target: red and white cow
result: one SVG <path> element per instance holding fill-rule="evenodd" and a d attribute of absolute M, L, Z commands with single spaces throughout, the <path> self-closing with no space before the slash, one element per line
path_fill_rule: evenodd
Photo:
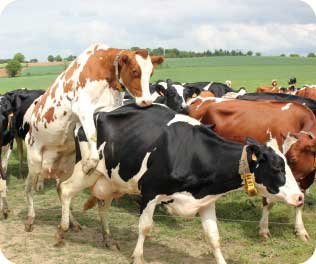
<path fill-rule="evenodd" d="M 75 154 L 74 131 L 76 123 L 80 122 L 87 136 L 90 156 L 82 164 L 85 174 L 94 170 L 99 160 L 99 156 L 96 145 L 96 130 L 93 115 L 96 111 L 101 109 L 105 111 L 121 105 L 123 97 L 123 86 L 135 99 L 138 106 L 144 107 L 153 103 L 149 89 L 149 81 L 155 66 L 163 62 L 163 57 L 159 56 L 150 57 L 147 50 L 130 51 L 111 48 L 101 44 L 94 44 L 87 49 L 62 73 L 58 77 L 36 104 L 30 106 L 24 121 L 30 123 L 30 130 L 25 139 L 27 148 L 29 172 L 26 183 L 26 189 L 28 204 L 28 219 L 26 225 L 26 231 L 31 231 L 35 216 L 32 191 L 33 187 L 42 188 L 44 179 L 56 178 L 62 180 L 70 176 L 75 164 Z"/>

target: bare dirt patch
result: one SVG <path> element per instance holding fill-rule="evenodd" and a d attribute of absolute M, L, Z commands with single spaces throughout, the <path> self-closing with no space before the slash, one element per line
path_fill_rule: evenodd
<path fill-rule="evenodd" d="M 7 77 L 8 76 L 6 70 L 5 69 L 1 69 L 0 67 L 0 77 Z"/>

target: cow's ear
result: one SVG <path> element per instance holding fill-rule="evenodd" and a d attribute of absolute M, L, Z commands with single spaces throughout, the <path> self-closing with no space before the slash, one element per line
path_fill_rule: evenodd
<path fill-rule="evenodd" d="M 248 145 L 247 149 L 248 155 L 248 161 L 251 161 L 256 163 L 263 159 L 263 157 L 262 152 L 259 145 L 255 144 L 250 144 L 252 145 Z"/>
<path fill-rule="evenodd" d="M 158 94 L 162 96 L 166 96 L 167 94 L 167 89 L 166 89 L 161 85 L 157 84 L 155 88 L 155 90 Z"/>
<path fill-rule="evenodd" d="M 164 62 L 164 57 L 162 56 L 151 56 L 151 61 L 154 67 L 156 68 L 156 67 Z"/>
<path fill-rule="evenodd" d="M 130 61 L 128 55 L 126 54 L 122 54 L 120 57 L 118 63 L 120 67 L 121 65 L 121 68 L 124 64 L 128 65 Z"/>

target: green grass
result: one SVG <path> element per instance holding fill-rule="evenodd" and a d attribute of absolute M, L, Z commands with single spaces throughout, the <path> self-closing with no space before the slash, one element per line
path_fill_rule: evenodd
<path fill-rule="evenodd" d="M 170 78 L 175 81 L 185 82 L 208 81 L 218 81 L 223 82 L 227 80 L 232 80 L 234 88 L 245 87 L 250 91 L 254 91 L 257 86 L 262 85 L 270 85 L 272 79 L 277 79 L 280 86 L 287 86 L 287 81 L 290 76 L 295 76 L 298 80 L 298 87 L 307 84 L 316 84 L 316 59 L 310 58 L 265 57 L 204 57 L 202 58 L 188 58 L 166 59 L 163 65 L 156 70 L 151 81 Z M 23 69 L 22 77 L 12 78 L 0 78 L 0 92 L 3 92 L 23 87 L 34 89 L 46 89 L 51 83 L 64 69 L 64 65 L 53 66 L 31 67 Z"/>
<path fill-rule="evenodd" d="M 66 235 L 66 247 L 61 249 L 54 248 L 54 234 L 59 223 L 61 214 L 59 203 L 53 182 L 48 183 L 45 188 L 45 193 L 35 195 L 34 199 L 37 216 L 33 233 L 24 233 L 23 224 L 26 218 L 26 210 L 24 192 L 24 181 L 15 177 L 17 173 L 17 167 L 16 152 L 10 164 L 9 171 L 9 192 L 8 196 L 11 213 L 9 219 L 4 220 L 0 218 L 0 244 L 7 257 L 16 263 L 80 263 L 91 263 L 128 264 L 137 240 L 138 222 L 138 207 L 129 196 L 113 202 L 109 216 L 110 227 L 114 237 L 120 243 L 121 251 L 105 249 L 102 243 L 99 228 L 98 214 L 95 208 L 83 214 L 82 209 L 83 204 L 89 196 L 89 192 L 85 191 L 79 194 L 73 201 L 73 207 L 74 215 L 84 228 L 78 233 L 70 231 Z M 261 213 L 261 199 L 257 197 L 249 199 L 243 191 L 238 191 L 226 195 L 218 201 L 217 206 L 218 223 L 221 237 L 221 246 L 225 257 L 228 263 L 235 264 L 255 263 L 262 264 L 273 264 L 277 263 L 298 264 L 308 259 L 315 248 L 315 243 L 313 239 L 307 243 L 303 243 L 293 235 L 294 209 L 280 203 L 273 208 L 270 219 L 270 230 L 273 238 L 269 240 L 263 240 L 258 235 L 258 223 Z M 203 236 L 200 218 L 185 219 L 168 215 L 164 208 L 158 207 L 155 214 L 153 232 L 146 240 L 144 248 L 146 263 L 159 264 L 175 264 L 184 263 L 197 264 L 216 263 Z M 316 215 L 316 196 L 314 186 L 307 197 L 304 212 L 304 221 L 308 232 L 313 238 L 316 225 L 314 221 Z"/>

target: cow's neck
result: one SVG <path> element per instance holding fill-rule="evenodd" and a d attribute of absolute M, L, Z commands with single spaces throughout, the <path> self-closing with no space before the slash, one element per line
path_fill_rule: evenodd
<path fill-rule="evenodd" d="M 224 159 L 217 162 L 215 171 L 213 166 L 209 172 L 210 178 L 210 185 L 205 189 L 206 193 L 203 195 L 208 195 L 221 194 L 235 190 L 239 189 L 242 185 L 242 181 L 243 182 L 239 173 L 239 162 L 242 154 L 243 146 L 240 144 L 229 142 L 217 137 L 209 140 L 208 145 L 208 150 L 209 160 L 214 160 L 214 156 L 218 153 L 222 153 Z"/>

